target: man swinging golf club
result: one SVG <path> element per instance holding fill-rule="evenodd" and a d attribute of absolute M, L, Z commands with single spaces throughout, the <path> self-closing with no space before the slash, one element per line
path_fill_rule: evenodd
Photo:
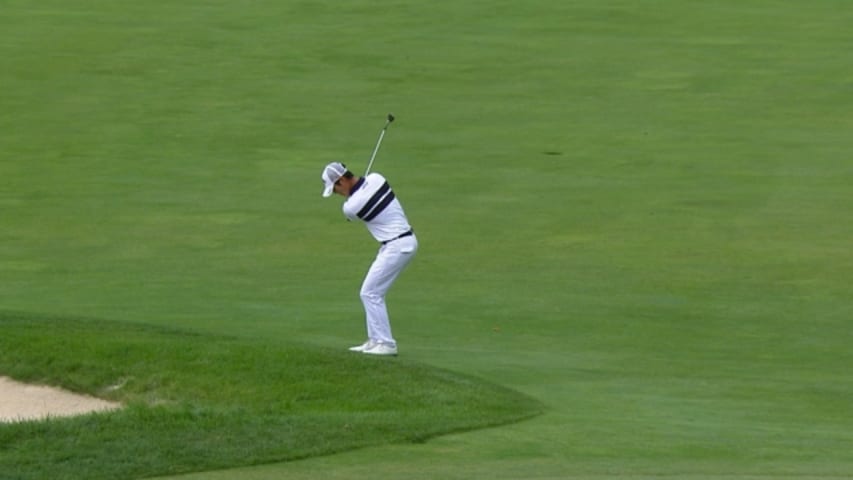
<path fill-rule="evenodd" d="M 332 162 L 325 167 L 321 176 L 324 183 L 323 197 L 328 197 L 335 193 L 346 198 L 342 208 L 345 218 L 354 221 L 359 220 L 364 222 L 368 230 L 380 244 L 379 250 L 364 279 L 360 293 L 366 316 L 367 341 L 361 345 L 350 347 L 351 351 L 375 355 L 397 355 L 397 345 L 392 335 L 385 297 L 392 284 L 414 256 L 418 248 L 418 243 L 401 205 L 386 179 L 378 173 L 368 173 L 373 160 L 373 156 L 364 177 L 353 175 L 342 163 Z M 374 157 L 382 139 L 382 135 L 373 153 Z M 394 119 L 390 114 L 386 127 Z"/>

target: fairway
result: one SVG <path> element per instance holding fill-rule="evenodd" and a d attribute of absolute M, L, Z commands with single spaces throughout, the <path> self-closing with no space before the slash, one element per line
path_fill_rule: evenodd
<path fill-rule="evenodd" d="M 194 403 L 192 391 L 154 384 L 182 401 L 177 424 L 160 415 L 164 443 L 182 451 L 180 435 L 201 416 L 216 428 L 223 411 L 236 430 L 272 433 L 226 460 L 205 458 L 208 444 L 189 440 L 187 463 L 174 463 L 170 480 L 369 479 L 807 479 L 853 478 L 853 114 L 853 3 L 745 0 L 377 2 L 9 0 L 0 7 L 0 340 L 0 373 L 101 394 L 120 371 L 92 369 L 88 359 L 110 352 L 144 378 L 162 364 L 177 376 L 199 375 L 206 402 Z M 419 237 L 419 252 L 387 297 L 400 358 L 366 359 L 345 349 L 364 340 L 364 317 L 357 289 L 378 247 L 363 225 L 343 219 L 339 198 L 323 199 L 320 173 L 325 164 L 338 160 L 363 173 L 387 114 L 395 115 L 371 170 L 387 176 Z M 347 389 L 313 389 L 287 419 L 264 404 L 287 387 L 259 391 L 248 409 L 232 408 L 236 391 L 211 389 L 220 377 L 202 359 L 228 360 L 244 358 L 253 378 L 264 378 L 263 362 L 276 363 L 276 378 L 351 379 Z M 362 417 L 368 436 L 326 449 L 338 422 L 314 426 L 313 419 L 381 412 L 391 402 L 394 417 Z M 95 341 L 97 331 L 115 341 L 163 343 L 171 363 L 143 362 L 111 343 Z M 14 430 L 0 425 L 0 456 L 12 461 L 19 432 L 41 432 L 42 426 Z M 319 440 L 286 444 L 275 425 L 300 425 Z M 148 382 L 127 398 L 137 419 L 148 418 Z M 67 341 L 80 347 L 81 358 L 44 359 Z M 385 378 L 381 396 L 358 387 Z M 81 419 L 58 423 L 72 436 Z M 82 327 L 33 327 L 43 320 Z M 278 363 L 294 351 L 293 372 Z M 32 460 L 37 446 L 15 453 Z"/>

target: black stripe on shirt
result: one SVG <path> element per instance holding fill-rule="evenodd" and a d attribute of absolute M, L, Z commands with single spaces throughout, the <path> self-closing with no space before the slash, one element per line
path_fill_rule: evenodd
<path fill-rule="evenodd" d="M 356 214 L 361 220 L 369 221 L 364 218 L 371 214 L 375 207 L 389 192 L 393 197 L 393 192 L 390 192 L 390 186 L 387 181 L 371 196 L 371 198 L 365 203 L 364 207 Z M 383 210 L 387 204 L 385 204 L 379 211 Z M 372 219 L 378 212 L 370 217 Z"/>
<path fill-rule="evenodd" d="M 392 190 L 374 209 L 363 218 L 364 222 L 369 222 L 382 212 L 395 198 L 395 194 Z"/>

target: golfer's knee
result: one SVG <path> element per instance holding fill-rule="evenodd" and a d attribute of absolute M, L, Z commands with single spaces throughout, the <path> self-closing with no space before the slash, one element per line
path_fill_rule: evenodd
<path fill-rule="evenodd" d="M 383 298 L 381 294 L 375 291 L 368 289 L 362 289 L 360 292 L 360 296 L 363 302 L 368 303 L 381 303 Z"/>

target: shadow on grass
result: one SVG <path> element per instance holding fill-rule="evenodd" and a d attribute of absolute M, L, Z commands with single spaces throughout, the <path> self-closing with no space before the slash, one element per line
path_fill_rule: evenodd
<path fill-rule="evenodd" d="M 24 381 L 47 384 L 125 404 L 121 410 L 69 418 L 0 425 L 0 471 L 19 479 L 68 478 L 110 479 L 146 477 L 300 459 L 374 445 L 399 442 L 421 442 L 439 435 L 508 423 L 536 416 L 543 405 L 517 392 L 468 377 L 395 358 L 374 358 L 294 343 L 255 341 L 99 320 L 60 318 L 0 311 L 0 374 Z"/>

